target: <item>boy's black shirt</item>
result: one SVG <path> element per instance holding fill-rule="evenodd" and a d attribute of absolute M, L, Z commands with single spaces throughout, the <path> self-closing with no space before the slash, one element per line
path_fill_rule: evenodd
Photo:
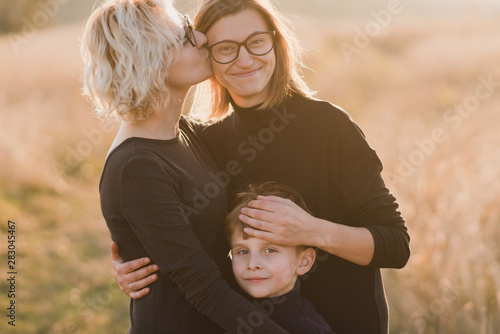
<path fill-rule="evenodd" d="M 280 326 L 292 334 L 335 334 L 323 318 L 315 309 L 313 305 L 305 298 L 300 293 L 301 287 L 300 279 L 298 279 L 293 289 L 284 295 L 277 297 L 256 299 L 249 296 L 242 292 L 251 301 L 275 322 Z"/>

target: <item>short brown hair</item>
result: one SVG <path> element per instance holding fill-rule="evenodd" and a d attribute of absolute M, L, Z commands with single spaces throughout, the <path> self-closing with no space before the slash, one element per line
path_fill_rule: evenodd
<path fill-rule="evenodd" d="M 201 4 L 195 19 L 196 30 L 206 34 L 213 24 L 223 17 L 236 14 L 247 9 L 254 9 L 262 15 L 270 30 L 276 31 L 275 49 L 276 61 L 276 67 L 270 81 L 271 93 L 269 99 L 262 104 L 261 109 L 267 109 L 276 107 L 285 101 L 285 99 L 293 93 L 297 93 L 303 96 L 311 96 L 315 93 L 308 87 L 303 78 L 301 70 L 302 64 L 298 42 L 288 25 L 288 20 L 274 8 L 270 1 L 266 0 L 205 0 Z M 209 118 L 220 118 L 226 115 L 229 109 L 230 99 L 229 91 L 214 78 L 211 78 L 212 111 Z"/>
<path fill-rule="evenodd" d="M 242 230 L 249 226 L 239 220 L 239 216 L 241 209 L 248 206 L 249 201 L 256 200 L 258 195 L 271 196 L 275 196 L 291 200 L 293 202 L 306 211 L 310 213 L 303 198 L 299 192 L 288 186 L 278 182 L 272 181 L 250 184 L 246 190 L 238 194 L 236 198 L 236 205 L 231 212 L 227 215 L 224 228 L 227 238 L 230 242 L 232 236 L 236 231 L 241 233 L 245 241 L 251 237 Z"/>

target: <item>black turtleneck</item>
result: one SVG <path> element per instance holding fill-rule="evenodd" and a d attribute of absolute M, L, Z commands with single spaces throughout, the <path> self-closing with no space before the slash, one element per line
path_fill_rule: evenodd
<path fill-rule="evenodd" d="M 249 300 L 271 318 L 275 322 L 291 334 L 335 334 L 323 318 L 318 313 L 310 302 L 300 294 L 300 279 L 298 279 L 293 289 L 287 293 L 281 296 L 269 298 L 262 298 L 256 299 L 248 296 Z"/>
<path fill-rule="evenodd" d="M 381 175 L 382 165 L 374 150 L 369 146 L 362 132 L 346 112 L 331 104 L 294 95 L 286 103 L 272 110 L 243 109 L 233 104 L 235 111 L 220 122 L 199 129 L 202 140 L 207 144 L 221 171 L 218 175 L 220 185 L 229 180 L 228 193 L 231 204 L 235 194 L 244 189 L 250 183 L 262 181 L 276 181 L 289 185 L 301 193 L 314 216 L 333 222 L 351 226 L 365 227 L 372 233 L 375 244 L 374 256 L 369 266 L 360 266 L 324 252 L 320 251 L 314 268 L 303 282 L 302 291 L 336 333 L 386 333 L 388 326 L 388 312 L 379 268 L 388 267 L 399 268 L 405 265 L 409 257 L 409 235 L 395 199 L 386 187 Z"/>
<path fill-rule="evenodd" d="M 101 208 L 112 237 L 119 245 L 122 256 L 127 261 L 147 256 L 151 257 L 160 269 L 158 280 L 150 285 L 151 292 L 144 297 L 130 302 L 131 325 L 127 333 L 184 334 L 223 334 L 223 329 L 231 333 L 239 333 L 245 322 L 256 317 L 260 321 L 252 329 L 253 334 L 287 333 L 264 315 L 242 296 L 232 289 L 224 279 L 219 269 L 224 269 L 228 248 L 222 229 L 222 223 L 227 212 L 227 199 L 224 191 L 217 191 L 212 177 L 218 169 L 193 129 L 192 124 L 181 117 L 178 137 L 170 140 L 161 140 L 133 137 L 124 141 L 111 152 L 106 161 L 100 184 Z"/>

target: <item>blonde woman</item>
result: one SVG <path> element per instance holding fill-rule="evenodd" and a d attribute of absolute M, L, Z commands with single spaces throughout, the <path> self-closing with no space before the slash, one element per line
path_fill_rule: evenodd
<path fill-rule="evenodd" d="M 310 92 L 298 72 L 295 43 L 281 16 L 268 0 L 203 0 L 195 21 L 196 28 L 207 35 L 214 77 L 211 81 L 214 93 L 213 115 L 224 116 L 231 105 L 233 112 L 220 122 L 203 129 L 200 134 L 221 170 L 230 178 L 228 193 L 230 201 L 251 182 L 277 181 L 292 187 L 302 194 L 313 215 L 306 212 L 290 201 L 273 196 L 260 197 L 241 210 L 240 220 L 253 228 L 245 228 L 247 234 L 270 242 L 289 246 L 310 245 L 319 249 L 317 265 L 303 282 L 302 291 L 336 333 L 388 333 L 388 312 L 380 268 L 403 268 L 408 260 L 410 253 L 408 232 L 394 196 L 388 190 L 381 175 L 382 164 L 357 125 L 346 112 L 327 102 L 311 99 Z M 121 289 L 137 298 L 147 292 L 140 289 L 152 279 L 143 277 L 151 268 L 133 273 L 134 263 L 121 265 L 119 261 L 114 262 Z"/>
<path fill-rule="evenodd" d="M 257 316 L 259 324 L 253 333 L 287 333 L 227 285 L 214 259 L 223 264 L 226 249 L 219 239 L 226 210 L 226 196 L 224 190 L 212 195 L 204 206 L 196 205 L 196 196 L 211 179 L 210 173 L 215 171 L 215 164 L 194 132 L 192 123 L 181 115 L 183 103 L 190 87 L 212 76 L 208 52 L 203 46 L 206 42 L 206 36 L 193 30 L 189 19 L 180 15 L 170 3 L 157 0 L 108 0 L 93 12 L 86 25 L 82 47 L 85 64 L 84 79 L 85 93 L 93 102 L 99 115 L 117 118 L 122 123 L 108 154 L 100 183 L 100 191 L 102 212 L 114 241 L 118 243 L 124 258 L 130 260 L 145 256 L 151 257 L 160 270 L 158 281 L 152 285 L 150 294 L 139 300 L 131 300 L 130 309 L 131 323 L 129 333 L 221 333 L 225 330 L 235 334 L 242 325 L 241 320 Z"/>

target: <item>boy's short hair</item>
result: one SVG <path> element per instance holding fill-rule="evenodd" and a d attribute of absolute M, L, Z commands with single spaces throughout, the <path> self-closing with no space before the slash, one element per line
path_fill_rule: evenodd
<path fill-rule="evenodd" d="M 310 213 L 303 198 L 299 192 L 288 186 L 278 182 L 272 181 L 250 184 L 247 189 L 236 196 L 236 204 L 232 211 L 226 217 L 224 228 L 229 243 L 234 232 L 240 232 L 244 240 L 248 240 L 251 236 L 244 232 L 244 227 L 251 227 L 239 220 L 239 218 L 242 208 L 247 207 L 250 201 L 256 200 L 258 195 L 269 196 L 275 196 L 291 200 L 293 202 L 307 212 Z"/>

